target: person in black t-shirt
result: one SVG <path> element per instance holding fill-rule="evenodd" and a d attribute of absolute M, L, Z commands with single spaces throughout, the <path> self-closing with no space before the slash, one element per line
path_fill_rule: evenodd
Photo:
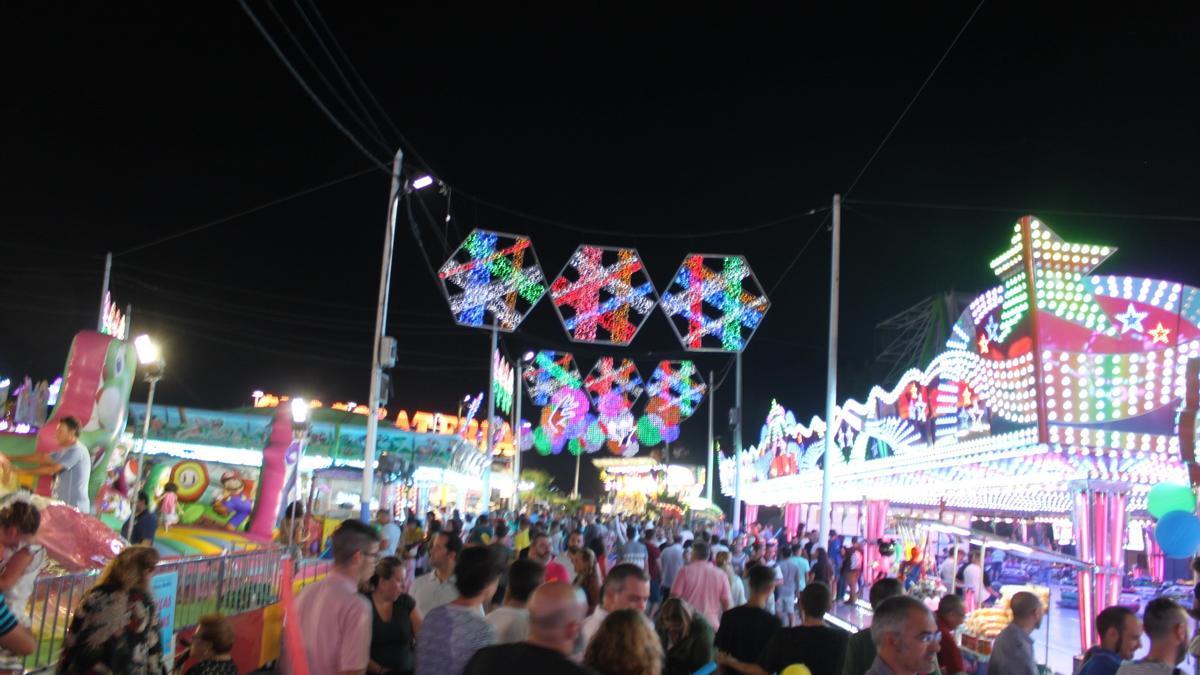
<path fill-rule="evenodd" d="M 463 675 L 490 675 L 494 673 L 517 672 L 527 675 L 596 675 L 593 671 L 576 664 L 568 658 L 580 633 L 587 608 L 586 600 L 581 590 L 562 582 L 550 582 L 537 588 L 530 597 L 528 605 L 530 628 L 529 637 L 523 642 L 485 647 L 474 654 L 463 671 Z"/>
<path fill-rule="evenodd" d="M 813 675 L 840 675 L 848 638 L 846 632 L 824 625 L 824 616 L 832 607 L 832 590 L 822 582 L 814 582 L 805 588 L 801 595 L 800 602 L 804 617 L 800 626 L 780 629 L 774 633 L 755 663 L 740 662 L 726 662 L 727 669 L 747 675 L 762 675 L 780 672 L 794 664 L 805 664 Z"/>
<path fill-rule="evenodd" d="M 773 570 L 759 564 L 751 569 L 749 575 L 750 597 L 745 605 L 730 609 L 723 613 L 715 639 L 718 664 L 725 665 L 727 660 L 754 662 L 761 653 L 772 636 L 781 626 L 780 620 L 765 609 L 771 600 L 776 578 Z"/>

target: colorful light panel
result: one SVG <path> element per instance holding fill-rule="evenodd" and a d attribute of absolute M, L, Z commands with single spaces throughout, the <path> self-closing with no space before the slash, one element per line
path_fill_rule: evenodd
<path fill-rule="evenodd" d="M 457 324 L 475 327 L 489 327 L 494 324 L 498 329 L 508 332 L 514 331 L 546 292 L 546 282 L 528 237 L 477 229 L 472 232 L 437 273 Z"/>
<path fill-rule="evenodd" d="M 628 359 L 622 359 L 618 362 L 612 357 L 602 357 L 595 364 L 585 380 L 584 387 L 590 396 L 594 405 L 599 408 L 602 416 L 614 416 L 620 412 L 616 410 L 605 410 L 601 400 L 612 394 L 620 397 L 626 410 L 632 407 L 644 390 L 643 381 L 634 363 Z"/>
<path fill-rule="evenodd" d="M 579 388 L 583 387 L 583 381 L 572 353 L 543 350 L 536 353 L 532 363 L 524 369 L 523 376 L 527 393 L 535 406 L 542 407 L 548 404 L 555 392 L 564 387 Z"/>
<path fill-rule="evenodd" d="M 661 305 L 684 348 L 690 351 L 739 352 L 743 350 L 769 309 L 770 303 L 744 257 L 739 255 L 722 256 L 692 254 L 685 258 L 662 297 Z"/>
<path fill-rule="evenodd" d="M 695 413 L 704 398 L 707 387 L 703 377 L 692 360 L 665 360 L 660 362 L 652 374 L 646 388 L 646 395 L 652 399 L 662 399 L 665 405 L 677 408 L 682 419 L 690 417 Z"/>
<path fill-rule="evenodd" d="M 631 248 L 617 248 L 583 245 L 576 250 L 550 287 L 551 299 L 562 323 L 571 339 L 578 342 L 614 344 L 624 346 L 630 343 L 656 304 L 657 298 L 655 289 L 636 250 Z"/>

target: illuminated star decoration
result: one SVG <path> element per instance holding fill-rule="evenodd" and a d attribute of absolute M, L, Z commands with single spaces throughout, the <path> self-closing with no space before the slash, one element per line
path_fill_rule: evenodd
<path fill-rule="evenodd" d="M 495 325 L 499 330 L 514 331 L 546 291 L 545 279 L 528 238 L 483 230 L 474 230 L 439 270 L 438 275 L 456 322 L 462 325 L 481 327 Z"/>
<path fill-rule="evenodd" d="M 1139 333 L 1145 333 L 1142 323 L 1150 314 L 1147 312 L 1137 312 L 1131 302 L 1124 313 L 1115 315 L 1115 318 L 1122 323 L 1121 333 L 1124 334 L 1133 331 Z"/>
<path fill-rule="evenodd" d="M 1014 225 L 1009 248 L 991 262 L 992 271 L 1003 281 L 1003 294 L 998 333 L 988 335 L 993 342 L 1007 340 L 1030 310 L 1029 285 L 1033 284 L 1036 309 L 1094 330 L 1105 330 L 1109 323 L 1108 318 L 1087 287 L 1087 276 L 1117 250 L 1113 247 L 1067 242 L 1036 217 L 1024 216 Z M 1032 271 L 1033 279 L 1027 277 L 1028 271 Z"/>
<path fill-rule="evenodd" d="M 620 363 L 616 364 L 613 357 L 602 357 L 597 362 L 585 380 L 584 387 L 591 397 L 594 404 L 599 406 L 601 398 L 608 394 L 618 394 L 624 399 L 625 407 L 632 407 L 633 403 L 640 397 L 644 389 L 642 379 L 633 362 L 628 359 L 622 359 Z"/>
<path fill-rule="evenodd" d="M 999 337 L 1000 331 L 1000 326 L 994 315 L 989 315 L 988 319 L 985 325 L 985 330 L 988 340 L 995 342 L 1000 342 L 1001 338 Z"/>
<path fill-rule="evenodd" d="M 980 353 L 985 355 L 989 353 L 989 337 L 985 332 L 979 335 L 978 345 Z"/>
<path fill-rule="evenodd" d="M 743 350 L 769 308 L 770 304 L 743 256 L 706 256 L 693 254 L 687 257 L 674 276 L 660 303 L 684 348 L 690 351 L 712 351 L 739 352 Z"/>
<path fill-rule="evenodd" d="M 576 250 L 550 287 L 551 299 L 572 341 L 628 345 L 656 304 L 655 289 L 636 250 L 631 248 L 613 248 L 583 245 Z"/>
<path fill-rule="evenodd" d="M 702 376 L 698 371 L 693 361 L 688 360 L 670 361 L 664 360 L 658 364 L 647 385 L 646 394 L 650 399 L 661 398 L 666 405 L 678 407 L 681 417 L 686 419 L 694 414 L 706 394 L 706 384 Z"/>
<path fill-rule="evenodd" d="M 1169 339 L 1170 329 L 1164 327 L 1162 323 L 1158 322 L 1157 327 L 1147 332 L 1152 338 L 1152 343 L 1156 343 L 1169 344 Z"/>
<path fill-rule="evenodd" d="M 547 406 L 553 395 L 560 389 L 565 387 L 580 388 L 583 382 L 574 358 L 571 353 L 542 350 L 536 353 L 532 363 L 524 369 L 523 379 L 530 398 L 535 406 Z"/>

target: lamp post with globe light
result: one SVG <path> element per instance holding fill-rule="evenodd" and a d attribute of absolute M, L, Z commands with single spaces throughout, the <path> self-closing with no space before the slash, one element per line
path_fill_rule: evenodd
<path fill-rule="evenodd" d="M 162 378 L 165 367 L 165 361 L 162 357 L 161 348 L 150 336 L 143 334 L 133 340 L 139 364 L 144 370 L 144 381 L 149 384 L 148 397 L 144 416 L 142 434 L 137 456 L 137 477 L 130 492 L 130 516 L 125 534 L 127 539 L 131 539 L 135 516 L 137 494 L 143 489 L 143 468 L 145 451 L 157 382 Z"/>
<path fill-rule="evenodd" d="M 311 425 L 311 412 L 309 403 L 304 398 L 293 398 L 290 403 L 290 409 L 294 439 L 297 444 L 296 458 L 293 473 L 293 491 L 290 502 L 286 507 L 285 518 L 288 524 L 284 538 L 287 549 L 295 558 L 299 559 L 298 550 L 294 550 L 296 523 L 299 517 L 301 524 L 306 521 L 300 505 L 302 491 L 301 486 L 301 466 L 306 442 Z"/>

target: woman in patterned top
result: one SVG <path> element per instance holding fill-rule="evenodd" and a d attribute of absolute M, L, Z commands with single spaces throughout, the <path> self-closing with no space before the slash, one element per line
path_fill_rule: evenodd
<path fill-rule="evenodd" d="M 58 675 L 90 675 L 94 673 L 120 673 L 130 675 L 168 675 L 168 666 L 163 660 L 163 649 L 156 605 L 149 589 L 149 580 L 158 562 L 158 554 L 152 547 L 136 545 L 127 548 L 109 563 L 94 586 L 83 597 L 69 625 L 57 671 Z"/>

